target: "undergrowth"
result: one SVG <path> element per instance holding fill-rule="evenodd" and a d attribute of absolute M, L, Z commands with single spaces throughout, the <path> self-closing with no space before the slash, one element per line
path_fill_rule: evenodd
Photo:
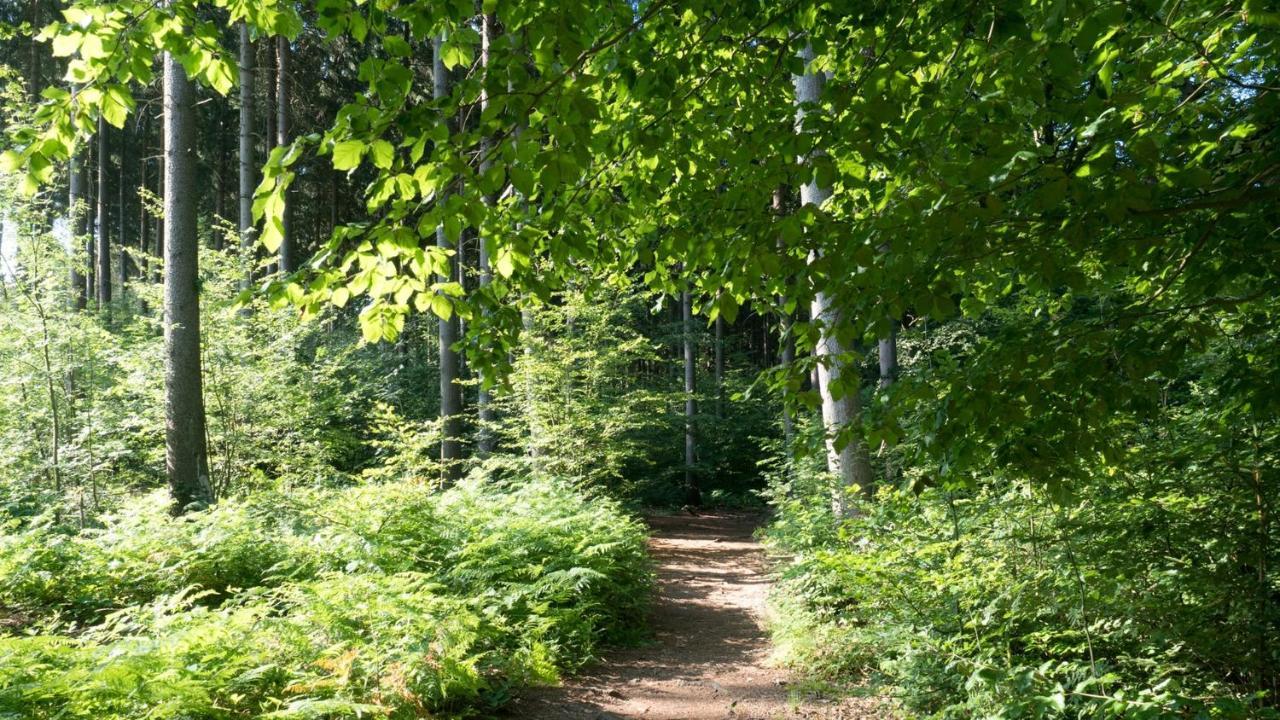
<path fill-rule="evenodd" d="M 1054 501 L 1024 484 L 994 482 L 967 490 L 883 488 L 872 502 L 858 502 L 858 515 L 838 526 L 830 519 L 830 490 L 820 474 L 801 468 L 788 481 L 776 484 L 772 500 L 779 513 L 767 536 L 772 548 L 788 560 L 773 599 L 773 633 L 781 659 L 818 679 L 891 698 L 906 717 L 953 718 L 1273 718 L 1277 716 L 1270 692 L 1280 657 L 1271 639 L 1280 620 L 1269 598 L 1274 589 L 1237 570 L 1232 561 L 1254 551 L 1253 528 L 1236 522 L 1242 513 L 1204 483 L 1187 484 L 1184 478 L 1135 478 L 1091 484 L 1078 496 Z"/>
<path fill-rule="evenodd" d="M 589 659 L 600 643 L 633 640 L 641 623 L 651 581 L 643 528 L 614 504 L 551 479 L 497 484 L 474 478 L 442 493 L 411 482 L 369 485 L 340 490 L 292 490 L 287 496 L 262 493 L 177 519 L 168 517 L 166 499 L 157 493 L 128 504 L 100 529 L 70 535 L 45 522 L 22 527 L 10 521 L 0 546 L 0 611 L 10 633 L 0 636 L 0 718 L 188 718 L 466 715 L 502 704 L 513 685 L 548 682 Z"/>

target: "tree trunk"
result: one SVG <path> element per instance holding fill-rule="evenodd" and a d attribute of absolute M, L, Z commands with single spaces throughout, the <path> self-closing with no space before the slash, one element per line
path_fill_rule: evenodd
<path fill-rule="evenodd" d="M 166 260 L 165 249 L 166 244 L 165 235 L 165 220 L 163 216 L 167 207 L 163 201 L 166 196 L 166 190 L 168 183 L 168 176 L 165 137 L 160 137 L 158 143 L 160 152 L 157 159 L 156 188 L 156 194 L 161 200 L 161 217 L 155 218 L 154 246 L 154 254 L 159 260 L 158 265 L 153 270 L 153 282 L 161 281 Z M 162 121 L 161 133 L 166 134 L 165 126 Z"/>
<path fill-rule="evenodd" d="M 277 57 L 277 71 L 276 144 L 281 147 L 289 144 L 289 71 L 290 49 L 287 38 L 279 36 L 276 43 Z M 283 230 L 278 259 L 280 272 L 286 274 L 294 272 L 297 268 L 296 250 L 291 225 L 291 205 L 286 194 L 283 218 Z"/>
<path fill-rule="evenodd" d="M 795 438 L 794 419 L 792 415 L 790 384 L 790 375 L 795 361 L 794 314 L 781 307 L 779 311 L 780 318 L 779 323 L 782 367 L 786 373 L 786 383 L 783 387 L 783 403 L 782 418 L 785 447 L 789 453 Z M 772 202 L 772 210 L 775 215 L 781 215 L 784 210 L 784 188 L 778 188 L 773 191 Z M 777 243 L 782 247 L 782 240 Z"/>
<path fill-rule="evenodd" d="M 28 66 L 26 74 L 28 99 L 34 104 L 39 102 L 41 89 L 43 85 L 41 80 L 42 70 L 42 61 L 46 51 L 35 38 L 39 32 L 43 21 L 42 4 L 41 0 L 31 0 L 29 7 L 29 20 L 32 30 L 32 35 L 29 46 Z"/>
<path fill-rule="evenodd" d="M 238 212 L 238 226 L 244 274 L 241 281 L 241 290 L 248 290 L 252 283 L 255 241 L 252 214 L 253 196 L 256 185 L 256 175 L 254 167 L 254 95 L 255 54 L 247 24 L 242 22 L 239 27 L 239 60 L 240 82 Z"/>
<path fill-rule="evenodd" d="M 276 123 L 278 106 L 277 99 L 277 77 L 276 66 L 277 58 L 275 44 L 271 41 L 261 43 L 264 57 L 262 82 L 265 88 L 265 100 L 266 104 L 262 111 L 265 124 L 265 130 L 262 141 L 264 159 L 268 157 L 276 143 L 277 137 Z M 268 273 L 274 272 L 278 266 L 278 262 L 270 262 L 266 269 Z"/>
<path fill-rule="evenodd" d="M 172 510 L 177 515 L 193 505 L 208 505 L 214 500 L 209 478 L 202 385 L 199 303 L 197 287 L 198 259 L 197 217 L 196 213 L 194 91 L 182 64 L 166 52 L 163 60 L 165 171 L 164 206 L 165 249 L 164 298 L 166 451 L 166 468 L 173 501 Z"/>
<path fill-rule="evenodd" d="M 887 337 L 880 339 L 878 343 L 879 377 L 879 387 L 882 392 L 891 385 L 896 378 L 898 366 L 896 336 L 897 332 L 896 321 L 891 320 Z M 896 470 L 888 451 L 887 442 L 882 442 L 880 452 L 884 459 L 885 464 L 884 471 L 886 480 L 893 480 L 896 474 Z"/>
<path fill-rule="evenodd" d="M 457 383 L 459 370 L 458 357 L 454 347 L 458 339 L 458 315 L 452 312 L 448 318 L 441 318 L 439 325 L 440 388 L 442 435 L 441 447 L 442 479 L 446 484 L 452 484 L 461 478 L 461 445 L 460 441 L 461 399 L 460 387 Z M 448 80 L 441 53 L 444 38 L 438 36 L 433 39 L 433 97 L 438 100 L 448 96 Z M 453 248 L 442 223 L 436 230 L 437 247 L 447 251 Z M 453 277 L 453 262 L 450 258 L 449 266 L 441 279 L 447 282 Z"/>
<path fill-rule="evenodd" d="M 691 299 L 689 291 L 685 290 L 681 295 L 681 307 L 684 371 L 685 414 L 685 455 L 684 480 L 687 503 L 695 505 L 700 504 L 700 493 L 697 485 L 695 469 L 696 457 L 695 419 L 696 411 L 696 401 L 694 395 L 696 388 L 695 366 L 696 358 L 693 328 Z"/>
<path fill-rule="evenodd" d="M 717 419 L 724 419 L 724 371 L 725 367 L 724 348 L 724 322 L 723 317 L 718 315 L 714 324 L 714 379 L 716 396 L 715 403 L 715 415 Z"/>
<path fill-rule="evenodd" d="M 71 246 L 73 257 L 70 274 L 70 281 L 76 310 L 84 310 L 87 306 L 87 278 L 80 270 L 79 259 L 74 256 L 79 254 L 78 244 L 83 243 L 88 232 L 88 209 L 86 201 L 86 193 L 85 158 L 79 153 L 71 155 L 69 171 L 69 220 L 72 236 Z"/>
<path fill-rule="evenodd" d="M 828 470 L 838 479 L 833 496 L 833 510 L 838 517 L 847 516 L 851 510 L 846 496 L 855 488 L 869 494 L 872 490 L 870 463 L 864 442 L 859 438 L 861 414 L 857 372 L 855 368 L 848 367 L 847 352 L 836 336 L 844 321 L 840 309 L 834 306 L 826 291 L 818 291 L 811 305 L 811 320 L 818 326 L 819 336 L 815 350 L 819 394 L 822 402 L 822 417 L 826 438 Z M 806 66 L 806 74 L 794 78 L 797 132 L 804 132 L 803 125 L 806 114 L 820 102 L 826 77 L 811 67 L 814 56 L 813 48 L 808 45 L 799 53 Z M 830 196 L 831 188 L 820 186 L 814 178 L 801 187 L 801 203 L 820 207 Z M 811 263 L 819 257 L 821 251 L 813 250 L 810 255 Z M 841 433 L 852 434 L 851 438 L 841 439 Z"/>
<path fill-rule="evenodd" d="M 96 301 L 96 249 L 97 227 L 96 209 L 97 205 L 97 174 L 96 169 L 97 154 L 96 150 L 97 142 L 86 143 L 86 162 L 85 179 L 87 191 L 85 212 L 87 227 L 83 239 L 85 254 L 85 296 L 87 301 Z M 91 173 L 89 167 L 95 168 Z"/>
<path fill-rule="evenodd" d="M 225 98 L 218 98 L 212 107 L 217 119 L 213 128 L 214 135 L 213 146 L 215 168 L 213 174 L 213 213 L 215 221 L 226 219 L 225 194 L 227 185 L 226 177 L 226 112 L 229 108 Z M 225 245 L 223 234 L 215 227 L 210 238 L 212 249 L 221 251 Z"/>
<path fill-rule="evenodd" d="M 130 140 L 122 131 L 121 138 L 119 164 L 117 170 L 117 201 L 116 216 L 117 244 L 119 255 L 119 283 L 122 297 L 125 293 L 125 284 L 131 278 L 132 259 L 128 254 L 128 231 L 126 221 L 126 190 L 128 185 L 126 171 L 127 154 Z"/>
<path fill-rule="evenodd" d="M 481 456 L 487 456 L 497 448 L 492 428 L 494 420 L 491 393 L 482 382 L 478 389 L 477 402 L 479 429 L 477 441 L 478 450 Z M 494 19 L 491 15 L 481 14 L 481 45 L 480 62 L 482 69 L 482 87 L 480 95 L 480 112 L 482 118 L 489 106 L 487 84 Z M 479 283 L 481 292 L 491 281 L 491 274 L 488 237 L 481 230 L 477 236 Z M 479 174 L 482 178 L 492 169 L 492 161 L 489 156 L 492 151 L 492 143 L 488 135 L 482 135 L 480 142 L 480 153 Z M 487 193 L 482 197 L 486 206 L 493 207 L 494 201 L 493 193 Z"/>
<path fill-rule="evenodd" d="M 139 276 L 145 280 L 148 276 L 149 270 L 149 262 L 146 258 L 151 251 L 150 244 L 150 219 L 145 202 L 142 201 L 140 192 L 138 208 L 139 212 L 138 221 L 139 242 L 138 247 L 142 254 L 139 271 Z M 143 190 L 148 189 L 149 178 L 147 168 L 151 137 L 150 128 L 150 115 L 144 110 L 141 114 L 141 123 L 139 163 L 139 187 Z"/>
<path fill-rule="evenodd" d="M 107 310 L 112 298 L 111 264 L 107 184 L 109 157 L 108 136 L 107 126 L 104 119 L 100 115 L 97 125 L 98 156 L 96 210 L 97 239 L 96 250 L 96 300 L 100 310 Z"/>

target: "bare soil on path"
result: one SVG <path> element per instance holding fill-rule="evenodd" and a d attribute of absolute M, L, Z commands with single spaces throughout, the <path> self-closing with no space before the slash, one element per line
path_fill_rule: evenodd
<path fill-rule="evenodd" d="M 771 720 L 803 718 L 807 720 L 848 720 L 883 717 L 874 701 L 866 699 L 827 700 L 798 690 L 791 675 L 769 663 L 770 645 L 764 622 L 770 577 L 767 559 L 752 535 L 761 518 L 736 512 L 698 515 L 661 516 L 649 518 L 652 530 L 651 549 L 657 569 L 658 589 L 651 617 L 652 642 L 639 647 L 618 649 L 605 653 L 599 662 L 561 686 L 526 690 L 507 708 L 506 717 L 533 720 Z"/>

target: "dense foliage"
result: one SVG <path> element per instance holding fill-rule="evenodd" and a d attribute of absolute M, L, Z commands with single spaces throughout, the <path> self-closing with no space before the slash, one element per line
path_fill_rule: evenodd
<path fill-rule="evenodd" d="M 528 481 L 512 484 L 474 480 L 439 494 L 420 482 L 365 485 L 337 491 L 265 492 L 178 519 L 169 518 L 164 498 L 155 494 L 132 501 L 94 532 L 73 534 L 44 522 L 7 535 L 0 546 L 0 600 L 11 635 L 0 638 L 0 710 L 18 717 L 329 717 L 361 712 L 403 717 L 500 703 L 514 684 L 550 681 L 586 660 L 601 641 L 633 638 L 645 607 L 650 579 L 642 529 L 611 503 L 581 494 L 562 481 Z"/>
<path fill-rule="evenodd" d="M 1004 716 L 1009 717 L 1273 717 L 1280 678 L 1280 579 L 1271 504 L 1280 488 L 1272 471 L 1280 446 L 1275 424 L 1262 420 L 1273 412 L 1277 347 L 1245 324 L 1190 349 L 1171 377 L 1147 376 L 1149 393 L 1134 411 L 1093 415 L 1080 427 L 1124 448 L 1119 453 L 1056 459 L 1074 466 L 1071 485 L 1051 495 L 1010 461 L 994 458 L 969 482 L 946 481 L 946 468 L 917 461 L 845 525 L 830 522 L 830 482 L 810 464 L 791 461 L 781 465 L 771 494 L 780 515 L 768 532 L 775 548 L 790 558 L 778 593 L 775 631 L 783 658 L 839 682 L 865 677 L 911 712 L 930 717 Z M 989 345 L 1033 332 L 1039 321 L 1006 311 L 990 312 L 982 320 L 903 335 L 903 385 L 966 382 L 983 377 Z M 911 433 L 885 460 L 901 463 L 911 449 L 935 440 Z"/>
<path fill-rule="evenodd" d="M 638 533 L 613 502 L 674 505 L 748 497 L 767 449 L 773 542 L 785 567 L 775 624 L 785 657 L 844 685 L 867 679 L 908 714 L 936 717 L 1275 717 L 1280 704 L 1280 576 L 1275 523 L 1280 429 L 1280 11 L 1264 0 L 870 0 L 836 3 L 813 0 L 449 0 L 29 0 L 0 7 L 0 222 L 0 563 L 5 627 L 4 702 L 56 716 L 179 710 L 331 716 L 383 709 L 405 715 L 500 701 L 504 687 L 576 665 L 600 639 L 633 631 L 645 580 Z M 166 479 L 175 521 L 146 495 Z"/>

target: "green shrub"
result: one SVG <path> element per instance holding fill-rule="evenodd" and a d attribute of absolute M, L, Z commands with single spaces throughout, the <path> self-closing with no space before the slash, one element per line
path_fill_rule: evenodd
<path fill-rule="evenodd" d="M 1255 576 L 1240 575 L 1227 560 L 1249 545 L 1250 528 L 1233 525 L 1240 512 L 1196 482 L 1136 477 L 1087 485 L 1073 500 L 1054 502 L 1021 484 L 991 481 L 982 488 L 963 491 L 929 488 L 917 493 L 885 488 L 837 532 L 817 533 L 808 526 L 808 518 L 826 512 L 829 494 L 819 478 L 795 483 L 792 494 L 780 500 L 781 520 L 769 531 L 772 545 L 792 558 L 774 598 L 774 633 L 785 660 L 824 677 L 844 681 L 865 676 L 912 714 L 930 717 L 1275 717 L 1271 698 L 1257 689 L 1271 683 L 1280 658 L 1269 638 L 1279 619 Z"/>
<path fill-rule="evenodd" d="M 76 633 L 0 637 L 0 717 L 97 718 L 347 717 L 365 713 L 417 718 L 427 713 L 466 714 L 471 707 L 499 705 L 514 685 L 550 681 L 588 659 L 600 642 L 632 639 L 640 630 L 651 581 L 643 528 L 611 501 L 589 496 L 556 479 L 497 484 L 474 477 L 441 494 L 417 483 L 392 483 L 279 495 L 265 493 L 176 519 L 167 516 L 163 497 L 142 497 L 111 518 L 103 529 L 70 536 L 40 524 L 5 536 L 0 552 L 5 607 L 45 619 L 48 629 L 75 629 Z"/>

